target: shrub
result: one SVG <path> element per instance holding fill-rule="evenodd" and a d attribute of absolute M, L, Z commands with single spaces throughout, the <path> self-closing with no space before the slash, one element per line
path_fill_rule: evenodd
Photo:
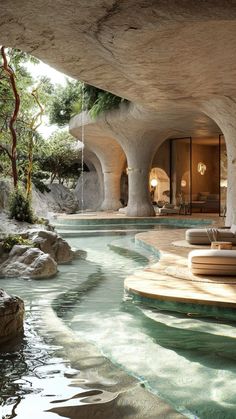
<path fill-rule="evenodd" d="M 34 223 L 34 219 L 33 210 L 32 210 L 30 201 L 19 188 L 12 193 L 12 194 L 10 198 L 9 211 L 10 209 L 10 218 L 16 219 L 18 221 L 32 223 L 30 224 Z"/>
<path fill-rule="evenodd" d="M 14 245 L 33 245 L 32 241 L 25 239 L 19 235 L 8 235 L 7 237 L 2 240 L 2 246 L 4 251 L 10 252 Z"/>

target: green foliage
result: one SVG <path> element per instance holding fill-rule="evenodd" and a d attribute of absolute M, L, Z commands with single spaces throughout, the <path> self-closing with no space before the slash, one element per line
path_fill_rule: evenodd
<path fill-rule="evenodd" d="M 10 252 L 14 245 L 26 245 L 33 246 L 33 244 L 31 240 L 25 239 L 22 236 L 18 235 L 8 235 L 7 237 L 2 240 L 2 246 L 4 251 L 9 252 Z"/>
<path fill-rule="evenodd" d="M 23 192 L 19 189 L 16 189 L 12 194 L 10 198 L 9 208 L 10 214 L 10 218 L 12 218 L 18 221 L 25 222 L 27 222 L 33 224 L 35 220 L 34 221 L 33 209 L 32 211 L 30 200 L 26 198 L 26 197 Z"/>
<path fill-rule="evenodd" d="M 38 163 L 42 172 L 46 173 L 50 173 L 51 183 L 56 179 L 62 184 L 66 181 L 78 179 L 81 171 L 81 150 L 75 147 L 75 139 L 66 131 L 58 131 L 51 136 L 47 142 L 47 147 L 42 155 L 38 159 Z M 85 170 L 87 169 L 85 166 Z"/>
<path fill-rule="evenodd" d="M 89 113 L 94 120 L 98 115 L 102 113 L 119 107 L 120 103 L 125 101 L 125 99 L 119 97 L 109 92 L 103 92 L 103 91 L 98 93 L 98 96 L 92 107 L 90 109 Z"/>
<path fill-rule="evenodd" d="M 65 126 L 69 121 L 72 116 L 83 111 L 88 111 L 92 118 L 96 118 L 100 114 L 115 108 L 119 107 L 120 103 L 127 101 L 124 99 L 111 93 L 90 85 L 76 81 L 69 81 L 65 87 L 60 86 L 55 89 L 53 100 L 52 100 L 49 113 L 50 117 L 50 122 L 58 125 L 59 126 Z"/>
<path fill-rule="evenodd" d="M 50 189 L 44 182 L 45 179 L 49 179 L 49 177 L 50 177 L 48 173 L 40 171 L 36 171 L 38 172 L 33 173 L 32 177 L 32 181 L 36 188 L 42 193 L 47 192 L 47 193 L 50 192 Z"/>
<path fill-rule="evenodd" d="M 55 89 L 50 108 L 49 113 L 49 120 L 51 124 L 56 124 L 61 127 L 65 126 L 69 121 L 74 112 L 73 110 L 74 106 L 80 99 L 82 90 L 82 86 L 81 82 L 77 81 L 67 81 L 66 87 L 59 86 Z"/>
<path fill-rule="evenodd" d="M 15 125 L 17 136 L 17 164 L 19 179 L 24 182 L 27 174 L 29 150 L 29 142 L 33 138 L 33 150 L 37 149 L 37 143 L 42 142 L 42 138 L 33 128 L 33 123 L 39 110 L 39 107 L 34 98 L 31 92 L 37 89 L 38 98 L 46 112 L 48 109 L 53 92 L 54 87 L 50 80 L 44 76 L 39 78 L 37 81 L 33 79 L 27 68 L 28 63 L 38 64 L 38 60 L 24 52 L 14 49 L 8 48 L 7 53 L 10 66 L 14 70 L 16 77 L 16 81 L 18 92 L 20 96 L 20 110 Z M 12 170 L 9 157 L 6 153 L 11 151 L 11 134 L 9 130 L 9 121 L 14 108 L 14 97 L 9 85 L 9 81 L 6 75 L 0 66 L 0 173 L 7 176 L 12 175 Z M 36 161 L 33 165 L 33 171 L 37 171 L 38 166 Z M 37 125 L 37 121 L 34 125 Z"/>

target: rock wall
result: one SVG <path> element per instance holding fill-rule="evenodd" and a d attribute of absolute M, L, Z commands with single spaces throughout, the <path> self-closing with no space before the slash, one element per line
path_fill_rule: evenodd
<path fill-rule="evenodd" d="M 78 204 L 75 193 L 63 185 L 57 183 L 49 185 L 50 192 L 46 192 L 42 193 L 33 186 L 32 201 L 32 205 L 34 210 L 37 215 L 42 216 L 47 218 L 49 212 L 64 212 L 69 214 L 74 213 L 78 210 Z"/>
<path fill-rule="evenodd" d="M 49 185 L 50 191 L 49 193 L 42 193 L 33 186 L 32 191 L 32 204 L 34 212 L 38 216 L 47 218 L 51 212 L 58 212 L 73 213 L 78 210 L 78 204 L 76 196 L 73 191 L 71 191 L 63 185 L 57 184 L 56 183 Z M 0 179 L 0 211 L 7 210 L 9 200 L 9 196 L 13 189 L 12 180 L 10 179 Z"/>
<path fill-rule="evenodd" d="M 78 182 L 74 191 L 75 197 L 78 203 L 80 209 L 82 209 L 82 183 L 83 185 L 83 209 L 87 209 L 96 210 L 100 209 L 102 202 L 103 198 L 100 187 L 98 175 L 94 170 L 90 172 L 85 172 L 83 175 L 83 181 L 81 176 L 78 181 Z"/>

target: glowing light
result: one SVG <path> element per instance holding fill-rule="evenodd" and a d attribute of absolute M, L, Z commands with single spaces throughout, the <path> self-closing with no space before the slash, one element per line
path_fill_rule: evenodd
<path fill-rule="evenodd" d="M 152 178 L 150 183 L 152 187 L 156 187 L 158 183 L 157 179 L 153 178 L 153 180 Z"/>
<path fill-rule="evenodd" d="M 199 162 L 197 166 L 197 170 L 201 175 L 205 175 L 204 174 L 207 169 L 206 165 L 202 162 Z"/>

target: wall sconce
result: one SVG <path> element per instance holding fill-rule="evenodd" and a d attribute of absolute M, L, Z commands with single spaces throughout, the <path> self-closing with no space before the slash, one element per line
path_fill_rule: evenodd
<path fill-rule="evenodd" d="M 206 165 L 202 162 L 199 162 L 197 166 L 197 170 L 201 175 L 205 175 L 204 174 L 207 169 Z"/>
<path fill-rule="evenodd" d="M 181 187 L 186 187 L 187 184 L 186 180 L 182 179 L 184 180 L 181 180 Z"/>
<path fill-rule="evenodd" d="M 227 179 L 221 179 L 220 182 L 220 187 L 222 188 L 223 187 L 227 188 Z"/>
<path fill-rule="evenodd" d="M 150 183 L 152 187 L 156 188 L 156 187 L 158 183 L 157 179 L 153 178 L 153 180 L 152 178 Z"/>

